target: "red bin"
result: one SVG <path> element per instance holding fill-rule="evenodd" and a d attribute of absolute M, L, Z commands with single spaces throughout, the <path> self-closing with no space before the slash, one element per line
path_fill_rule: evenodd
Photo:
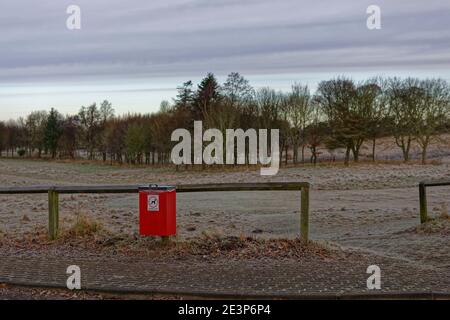
<path fill-rule="evenodd" d="M 168 236 L 176 234 L 176 189 L 172 186 L 163 186 L 152 185 L 139 188 L 139 200 L 140 222 L 140 235 L 147 236 Z"/>

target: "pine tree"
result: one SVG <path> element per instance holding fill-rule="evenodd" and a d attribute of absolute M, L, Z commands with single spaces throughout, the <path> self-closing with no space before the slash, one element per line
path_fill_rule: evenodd
<path fill-rule="evenodd" d="M 186 81 L 188 82 L 184 82 L 182 86 L 177 88 L 178 93 L 177 94 L 176 98 L 174 99 L 175 105 L 177 109 L 186 110 L 190 108 L 194 98 L 193 96 L 194 94 L 192 89 L 193 85 L 192 81 Z"/>
<path fill-rule="evenodd" d="M 198 86 L 198 89 L 196 93 L 193 114 L 195 120 L 202 120 L 206 118 L 208 114 L 211 110 L 219 101 L 221 97 L 220 92 L 220 87 L 213 73 L 209 73 L 201 82 Z"/>
<path fill-rule="evenodd" d="M 61 129 L 58 112 L 52 108 L 48 116 L 44 136 L 44 143 L 45 147 L 51 154 L 53 159 L 55 159 L 58 146 L 58 142 L 61 135 Z"/>

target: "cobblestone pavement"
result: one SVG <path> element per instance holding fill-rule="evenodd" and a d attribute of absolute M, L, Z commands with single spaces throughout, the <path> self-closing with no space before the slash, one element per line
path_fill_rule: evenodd
<path fill-rule="evenodd" d="M 34 287 L 20 285 L 0 284 L 0 301 L 3 300 L 137 300 L 182 300 L 187 297 L 173 295 L 143 294 L 128 294 L 115 292 L 115 293 L 91 291 L 82 290 L 70 291 L 64 288 Z"/>
<path fill-rule="evenodd" d="M 99 256 L 94 258 L 83 255 L 69 257 L 54 252 L 50 252 L 21 256 L 0 250 L 0 282 L 21 285 L 57 287 L 65 288 L 67 278 L 66 269 L 69 265 L 77 265 L 81 267 L 82 289 L 89 290 L 136 293 L 161 293 L 224 297 L 272 297 L 297 298 L 319 295 L 337 296 L 393 293 L 423 294 L 428 293 L 449 294 L 450 278 L 445 268 L 420 268 L 409 262 L 366 254 L 355 253 L 339 259 L 325 259 L 312 256 L 301 260 L 289 259 L 256 259 L 232 260 L 224 258 L 212 259 L 204 258 L 171 260 L 166 258 L 153 260 L 138 257 L 114 256 Z M 382 273 L 382 290 L 372 291 L 367 290 L 366 283 L 368 276 L 366 272 L 367 267 L 373 264 L 380 266 Z"/>
<path fill-rule="evenodd" d="M 103 294 L 88 292 L 83 291 L 79 291 L 75 292 L 62 289 L 53 289 L 41 287 L 33 287 L 12 285 L 0 284 L 0 300 L 62 300 L 62 299 L 66 300 L 70 299 L 77 300 L 88 300 L 119 299 L 121 298 L 113 295 L 104 296 Z"/>

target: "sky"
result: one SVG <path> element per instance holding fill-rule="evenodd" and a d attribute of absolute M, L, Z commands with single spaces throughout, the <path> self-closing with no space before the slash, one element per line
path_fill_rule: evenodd
<path fill-rule="evenodd" d="M 439 77 L 450 81 L 450 0 L 276 0 L 70 0 L 0 0 L 0 120 L 22 117 L 34 110 L 48 110 L 53 106 L 64 114 L 75 113 L 83 106 L 106 99 L 110 101 L 118 114 L 156 112 L 162 99 L 171 101 L 176 94 L 176 88 L 189 79 L 197 83 L 207 72 L 213 72 L 222 83 L 229 72 L 240 72 L 256 88 L 267 86 L 287 91 L 293 83 L 308 84 L 313 91 L 318 82 L 340 75 L 351 77 L 357 81 L 377 75 L 390 76 Z M 365 22 L 369 16 L 366 11 L 369 5 L 378 5 L 381 10 L 381 30 L 369 30 Z M 66 12 L 68 5 L 77 5 L 81 10 L 81 30 L 68 30 L 66 22 L 70 15 Z"/>

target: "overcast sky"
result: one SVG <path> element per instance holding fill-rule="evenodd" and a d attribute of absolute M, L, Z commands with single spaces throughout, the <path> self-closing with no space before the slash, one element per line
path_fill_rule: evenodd
<path fill-rule="evenodd" d="M 162 99 L 170 100 L 175 94 L 175 88 L 183 82 L 192 79 L 195 83 L 208 72 L 213 72 L 222 80 L 232 71 L 239 72 L 248 78 L 255 87 L 269 86 L 287 91 L 293 82 L 302 82 L 314 88 L 318 81 L 342 74 L 352 77 L 357 80 L 374 75 L 390 75 L 450 78 L 450 0 L 312 0 L 94 0 L 0 0 L 0 120 L 24 116 L 32 110 L 56 108 L 63 113 L 75 113 L 81 106 L 107 99 L 111 101 L 118 113 L 156 111 Z M 368 30 L 366 26 L 366 8 L 373 4 L 380 6 L 382 15 L 382 30 Z M 73 3 L 81 8 L 81 30 L 67 30 L 67 7 Z"/>

